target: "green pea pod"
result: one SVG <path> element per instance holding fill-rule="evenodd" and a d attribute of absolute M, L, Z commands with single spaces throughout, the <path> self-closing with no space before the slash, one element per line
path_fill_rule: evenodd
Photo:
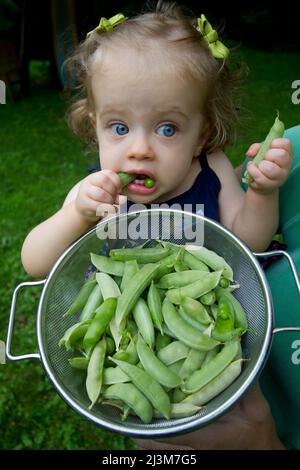
<path fill-rule="evenodd" d="M 127 330 L 130 334 L 132 338 L 135 337 L 138 333 L 138 329 L 136 323 L 130 318 L 128 318 L 127 321 Z"/>
<path fill-rule="evenodd" d="M 165 275 L 160 278 L 158 285 L 159 288 L 168 289 L 178 288 L 186 286 L 197 281 L 199 281 L 204 279 L 210 274 L 202 270 L 195 270 L 189 269 L 191 270 L 184 270 L 179 272 L 171 273 Z"/>
<path fill-rule="evenodd" d="M 200 368 L 204 361 L 206 357 L 211 352 L 205 353 L 207 352 L 199 351 L 194 349 L 190 349 L 188 355 L 181 366 L 178 374 L 181 378 L 186 379 L 194 372 Z"/>
<path fill-rule="evenodd" d="M 109 274 L 100 272 L 96 274 L 96 279 L 101 289 L 102 294 L 104 300 L 105 300 L 111 297 L 117 298 L 122 294 L 119 287 L 113 278 Z M 119 349 L 119 345 L 121 340 L 121 334 L 119 331 L 119 326 L 116 325 L 116 320 L 114 315 L 109 325 L 109 329 L 114 340 L 117 350 Z M 125 324 L 122 324 L 122 330 L 125 326 Z"/>
<path fill-rule="evenodd" d="M 210 306 L 214 304 L 216 300 L 216 296 L 214 291 L 213 290 L 209 292 L 200 297 L 200 301 L 203 305 L 208 306 Z"/>
<path fill-rule="evenodd" d="M 188 315 L 194 320 L 203 324 L 204 325 L 209 325 L 212 321 L 212 320 L 206 309 L 203 304 L 195 299 L 186 296 L 182 298 L 181 304 L 182 308 L 186 313 Z"/>
<path fill-rule="evenodd" d="M 240 328 L 244 330 L 247 330 L 248 326 L 247 316 L 245 311 L 240 303 L 228 289 L 223 289 L 219 287 L 218 286 L 215 290 L 217 298 L 218 299 L 221 297 L 226 297 L 227 301 L 231 303 L 234 310 L 235 320 L 234 324 L 236 328 Z"/>
<path fill-rule="evenodd" d="M 151 350 L 140 335 L 137 342 L 137 350 L 139 358 L 144 368 L 157 382 L 166 387 L 170 388 L 174 388 L 181 384 L 182 381 L 180 377 L 176 374 L 167 366 L 161 361 L 158 358 Z"/>
<path fill-rule="evenodd" d="M 179 259 L 183 266 L 185 266 L 185 269 L 195 270 L 209 272 L 209 270 L 208 266 L 196 257 L 186 249 L 186 246 L 179 245 L 171 242 L 161 241 L 160 242 L 163 247 L 170 249 L 174 254 L 178 254 L 179 255 Z"/>
<path fill-rule="evenodd" d="M 122 189 L 126 186 L 131 182 L 135 180 L 137 175 L 135 174 L 122 172 L 118 172 L 118 175 L 120 179 L 121 183 L 121 187 Z"/>
<path fill-rule="evenodd" d="M 112 359 L 112 361 L 118 365 L 126 375 L 130 378 L 132 382 L 143 394 L 150 402 L 166 419 L 170 419 L 171 407 L 170 400 L 167 394 L 164 390 L 162 386 L 149 374 L 145 371 L 141 369 L 137 366 L 129 364 L 125 362 Z"/>
<path fill-rule="evenodd" d="M 161 334 L 163 334 L 162 327 L 163 320 L 162 311 L 162 303 L 160 295 L 157 288 L 154 283 L 154 281 L 152 281 L 150 287 L 148 291 L 147 302 L 152 319 L 154 326 L 159 330 Z"/>
<path fill-rule="evenodd" d="M 190 252 L 186 250 L 184 252 L 183 258 L 183 262 L 192 270 L 197 270 L 207 272 L 209 272 L 209 270 L 208 266 L 199 259 L 196 257 Z"/>
<path fill-rule="evenodd" d="M 234 328 L 234 329 L 227 331 L 221 332 L 213 330 L 211 335 L 214 339 L 223 343 L 229 342 L 235 338 L 242 336 L 245 332 L 245 330 L 241 328 Z"/>
<path fill-rule="evenodd" d="M 169 344 L 170 344 L 172 340 L 168 335 L 159 333 L 156 335 L 156 339 L 155 348 L 157 352 L 158 352 Z"/>
<path fill-rule="evenodd" d="M 171 418 L 178 419 L 188 417 L 198 413 L 201 408 L 190 403 L 186 403 L 180 402 L 182 403 L 172 403 L 171 406 L 171 412 L 170 416 Z M 162 416 L 159 412 L 155 411 L 154 416 L 158 418 L 161 418 Z"/>
<path fill-rule="evenodd" d="M 188 270 L 188 267 L 183 261 L 179 260 L 177 261 L 176 261 L 174 265 L 174 270 L 175 268 L 176 273 L 186 271 Z"/>
<path fill-rule="evenodd" d="M 115 349 L 115 344 L 113 339 L 107 336 L 106 337 L 106 341 L 107 353 L 108 355 L 112 355 L 114 353 Z"/>
<path fill-rule="evenodd" d="M 201 366 L 202 367 L 209 363 L 220 351 L 220 346 L 217 346 L 217 347 L 210 351 L 206 353 L 206 354 Z"/>
<path fill-rule="evenodd" d="M 103 297 L 104 300 L 111 297 L 119 297 L 121 294 L 120 290 L 116 282 L 109 274 L 100 272 L 96 274 L 96 280 L 100 287 Z"/>
<path fill-rule="evenodd" d="M 159 261 L 163 258 L 169 255 L 170 251 L 168 248 L 158 247 L 153 248 L 126 248 L 110 249 L 109 255 L 115 260 L 122 261 L 126 261 L 134 259 L 140 264 L 160 262 Z"/>
<path fill-rule="evenodd" d="M 118 367 L 108 367 L 103 369 L 103 384 L 106 385 L 110 385 L 118 383 L 122 383 L 129 382 L 130 380 L 128 376 Z"/>
<path fill-rule="evenodd" d="M 151 405 L 148 400 L 145 396 L 135 385 L 129 383 L 127 384 L 116 384 L 112 385 L 106 389 L 103 395 L 104 399 L 115 400 L 120 400 L 125 403 L 129 408 L 133 410 L 136 415 L 146 424 L 150 423 L 152 419 L 153 414 L 153 410 Z"/>
<path fill-rule="evenodd" d="M 193 245 L 187 245 L 186 248 L 189 252 L 199 259 L 213 270 L 218 271 L 223 270 L 222 276 L 231 281 L 233 280 L 233 273 L 232 269 L 229 264 L 225 260 L 225 259 L 213 251 L 208 249 L 205 247 L 200 247 Z"/>
<path fill-rule="evenodd" d="M 182 403 L 191 403 L 195 405 L 201 406 L 207 403 L 223 391 L 240 375 L 242 368 L 242 360 L 236 360 L 230 364 L 218 375 L 213 379 L 205 386 L 199 390 L 183 399 Z"/>
<path fill-rule="evenodd" d="M 72 350 L 75 346 L 78 341 L 79 340 L 84 337 L 90 325 L 91 321 L 92 320 L 85 320 L 87 321 L 77 323 L 68 328 L 63 337 L 59 342 L 59 347 L 65 346 L 67 350 Z"/>
<path fill-rule="evenodd" d="M 63 316 L 63 317 L 77 313 L 81 311 L 84 307 L 92 291 L 96 284 L 95 273 L 84 283 L 84 284 L 79 291 L 73 302 Z"/>
<path fill-rule="evenodd" d="M 154 277 L 154 281 L 158 281 L 160 278 L 166 274 L 171 273 L 174 269 L 176 262 L 180 260 L 184 250 L 183 248 L 177 252 L 174 252 L 169 255 L 158 262 L 158 266 L 159 266 L 156 272 Z"/>
<path fill-rule="evenodd" d="M 230 281 L 227 279 L 223 277 L 221 277 L 219 284 L 220 287 L 223 288 L 228 288 L 230 285 Z"/>
<path fill-rule="evenodd" d="M 92 253 L 90 253 L 91 261 L 94 266 L 100 271 L 105 273 L 110 274 L 117 276 L 123 276 L 124 268 L 124 263 L 121 261 L 116 261 L 108 257 L 99 255 Z"/>
<path fill-rule="evenodd" d="M 146 287 L 150 284 L 159 266 L 156 264 L 149 263 L 144 265 L 129 281 L 124 290 L 118 299 L 118 301 L 115 318 L 117 326 L 121 332 L 123 324 L 129 313 Z"/>
<path fill-rule="evenodd" d="M 93 350 L 90 358 L 88 367 L 87 371 L 86 386 L 87 393 L 91 403 L 88 409 L 92 408 L 99 398 L 102 386 L 103 378 L 103 370 L 104 362 L 106 351 L 106 341 L 104 337 L 102 340 L 97 343 Z"/>
<path fill-rule="evenodd" d="M 99 307 L 103 300 L 103 298 L 101 290 L 98 284 L 96 284 L 87 301 L 81 313 L 80 318 L 81 321 L 92 319 L 95 314 L 96 309 Z"/>
<path fill-rule="evenodd" d="M 97 343 L 104 333 L 108 325 L 113 317 L 115 313 L 117 302 L 117 298 L 108 298 L 103 302 L 97 310 L 94 318 L 88 328 L 83 340 L 83 345 L 85 350 L 88 351 Z"/>
<path fill-rule="evenodd" d="M 185 312 L 187 311 L 183 309 L 182 306 L 179 306 L 178 311 L 179 316 L 186 322 L 197 330 L 201 331 L 199 332 L 204 332 L 208 326 L 201 323 L 197 320 L 196 320 L 190 315 Z"/>
<path fill-rule="evenodd" d="M 201 332 L 196 330 L 190 325 L 181 318 L 178 313 L 174 305 L 166 298 L 163 303 L 162 309 L 165 322 L 172 333 L 181 341 L 189 347 L 202 351 L 208 351 L 212 349 L 220 343 L 206 335 Z"/>
<path fill-rule="evenodd" d="M 116 352 L 112 357 L 116 359 L 124 361 L 128 361 L 129 356 L 127 352 L 123 350 L 120 350 Z"/>
<path fill-rule="evenodd" d="M 258 166 L 260 162 L 264 159 L 265 155 L 271 144 L 274 139 L 282 137 L 284 133 L 285 129 L 283 122 L 279 120 L 279 113 L 276 118 L 274 123 L 255 157 L 252 161 L 254 164 Z M 250 175 L 246 169 L 242 182 L 248 185 L 252 183 L 254 179 Z"/>
<path fill-rule="evenodd" d="M 136 260 L 134 259 L 135 260 L 131 260 L 125 261 L 124 266 L 124 270 L 122 279 L 120 287 L 121 292 L 123 292 L 126 286 L 129 281 L 139 270 L 138 264 Z"/>
<path fill-rule="evenodd" d="M 187 345 L 179 341 L 173 341 L 162 348 L 158 351 L 157 356 L 164 364 L 169 365 L 170 365 L 181 360 L 181 359 L 185 359 L 188 356 L 190 349 Z"/>
<path fill-rule="evenodd" d="M 136 348 L 136 344 L 135 339 L 137 339 L 137 337 L 133 338 L 132 338 L 128 346 L 127 347 L 126 352 L 128 356 L 127 362 L 128 362 L 134 365 L 138 363 L 139 360 Z"/>
<path fill-rule="evenodd" d="M 146 302 L 143 298 L 139 298 L 133 308 L 132 311 L 133 316 L 139 331 L 142 336 L 147 344 L 152 349 L 154 348 L 155 340 L 155 333 L 150 312 L 148 306 Z"/>
<path fill-rule="evenodd" d="M 219 300 L 217 314 L 217 319 L 215 324 L 214 331 L 218 333 L 225 333 L 234 329 L 234 323 L 235 319 L 234 315 L 234 311 L 231 303 L 227 301 L 226 297 L 222 296 L 221 296 Z"/>
<path fill-rule="evenodd" d="M 88 367 L 89 362 L 89 358 L 85 357 L 76 357 L 68 359 L 68 361 L 71 366 L 72 367 L 77 369 L 86 370 Z"/>
<path fill-rule="evenodd" d="M 246 330 L 246 329 L 239 327 L 235 328 L 235 315 L 234 308 L 232 304 L 228 298 L 224 295 L 219 295 L 219 303 L 217 309 L 217 317 L 216 322 L 214 328 L 212 332 L 212 337 L 216 340 L 223 342 L 227 342 L 232 340 L 242 335 Z"/>
<path fill-rule="evenodd" d="M 185 384 L 182 388 L 184 392 L 189 394 L 198 391 L 219 375 L 233 360 L 238 352 L 239 348 L 239 340 L 233 340 L 225 345 L 221 351 L 207 364 L 204 366 L 202 366 L 200 370 L 194 372 L 187 380 Z"/>
<path fill-rule="evenodd" d="M 218 285 L 222 272 L 223 271 L 215 271 L 217 272 L 205 273 L 204 278 L 183 287 L 171 289 L 167 292 L 166 297 L 169 301 L 175 304 L 181 304 L 182 298 L 185 297 L 198 298 L 207 293 L 213 289 Z M 177 274 L 182 274 L 181 272 Z"/>

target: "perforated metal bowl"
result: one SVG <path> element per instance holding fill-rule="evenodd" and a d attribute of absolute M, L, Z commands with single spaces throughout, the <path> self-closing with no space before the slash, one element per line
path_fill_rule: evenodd
<path fill-rule="evenodd" d="M 255 256 L 240 240 L 218 223 L 198 215 L 175 210 L 157 209 L 118 215 L 105 220 L 77 241 L 60 257 L 46 280 L 21 284 L 16 288 L 13 296 L 6 349 L 7 357 L 12 360 L 40 359 L 50 379 L 59 393 L 72 408 L 91 421 L 111 431 L 120 432 L 131 436 L 149 438 L 168 436 L 191 431 L 206 425 L 219 417 L 238 401 L 262 370 L 270 349 L 273 332 L 282 331 L 287 329 L 273 329 L 273 311 L 271 295 L 265 276 Z M 145 425 L 137 418 L 130 416 L 125 422 L 121 421 L 119 411 L 108 405 L 97 405 L 90 411 L 88 407 L 90 403 L 85 390 L 85 372 L 74 369 L 69 365 L 68 358 L 72 356 L 63 348 L 57 346 L 66 329 L 76 322 L 73 316 L 63 318 L 63 314 L 72 302 L 83 282 L 85 273 L 90 263 L 90 252 L 106 254 L 113 247 L 132 247 L 141 245 L 148 240 L 148 246 L 156 244 L 152 236 L 180 244 L 193 243 L 191 235 L 196 233 L 198 245 L 204 228 L 204 246 L 223 256 L 233 269 L 235 279 L 241 286 L 234 293 L 245 309 L 249 324 L 249 330 L 242 339 L 243 356 L 250 359 L 244 363 L 242 373 L 232 385 L 202 408 L 195 416 L 179 419 L 156 419 L 150 424 Z M 20 356 L 13 356 L 10 351 L 17 295 L 21 288 L 32 285 L 43 285 L 37 316 L 37 333 L 39 353 Z M 300 285 L 294 265 L 288 254 L 284 252 L 261 253 L 259 256 L 279 254 L 286 255 L 290 263 L 299 289 Z M 138 238 L 138 231 L 143 236 Z"/>

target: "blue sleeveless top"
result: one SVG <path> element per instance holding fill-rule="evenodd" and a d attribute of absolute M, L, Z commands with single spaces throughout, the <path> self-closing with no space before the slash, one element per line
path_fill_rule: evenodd
<path fill-rule="evenodd" d="M 181 194 L 161 203 L 163 208 L 163 204 L 170 206 L 174 204 L 179 205 L 182 210 L 190 210 L 183 206 L 190 204 L 193 213 L 199 213 L 199 209 L 197 212 L 197 204 L 203 204 L 204 213 L 205 217 L 212 219 L 216 221 L 220 221 L 219 216 L 219 208 L 218 199 L 221 186 L 220 181 L 217 175 L 209 166 L 205 152 L 203 152 L 198 156 L 201 165 L 201 169 L 194 181 L 194 182 L 190 189 Z M 136 203 L 127 199 L 127 212 L 132 205 Z M 89 171 L 100 171 L 100 165 L 94 167 L 90 167 Z M 142 204 L 148 208 L 151 208 L 151 203 L 148 204 Z M 159 207 L 160 203 L 152 203 L 157 208 Z"/>

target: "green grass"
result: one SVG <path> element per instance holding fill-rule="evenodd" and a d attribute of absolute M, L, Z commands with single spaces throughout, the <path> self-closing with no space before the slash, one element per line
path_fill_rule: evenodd
<path fill-rule="evenodd" d="M 64 116 L 65 104 L 60 94 L 39 85 L 28 98 L 14 104 L 0 105 L 0 127 L 1 157 L 0 161 L 1 181 L 0 215 L 2 228 L 0 242 L 1 255 L 0 292 L 1 303 L 0 320 L 0 340 L 5 340 L 11 299 L 14 287 L 19 283 L 31 279 L 25 273 L 21 265 L 20 252 L 23 241 L 29 230 L 58 210 L 69 189 L 86 175 L 86 167 L 96 162 L 96 156 L 86 154 L 81 145 L 71 134 L 67 127 Z M 130 439 L 114 433 L 107 432 L 82 418 L 69 407 L 58 395 L 38 362 L 26 361 L 0 365 L 0 449 L 123 449 L 136 448 Z M 246 122 L 239 129 L 239 137 L 235 146 L 227 151 L 234 165 L 240 164 L 250 144 L 263 139 L 274 120 L 276 109 L 280 110 L 280 115 L 287 128 L 300 123 L 300 107 L 291 103 L 291 83 L 300 77 L 300 55 L 295 53 L 269 53 L 253 50 L 242 50 L 250 69 L 250 75 L 244 87 L 243 107 L 249 111 Z M 15 355 L 37 351 L 35 321 L 40 288 L 29 288 L 21 294 L 18 303 L 16 324 L 12 349 Z"/>

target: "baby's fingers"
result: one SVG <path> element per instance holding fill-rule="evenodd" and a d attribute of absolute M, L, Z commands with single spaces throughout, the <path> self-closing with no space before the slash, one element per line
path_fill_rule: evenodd
<path fill-rule="evenodd" d="M 120 191 L 121 189 L 120 181 L 119 177 L 114 171 L 105 169 L 104 170 L 97 172 L 90 176 L 90 183 L 93 185 L 103 189 L 115 197 Z"/>
<path fill-rule="evenodd" d="M 116 205 L 101 203 L 103 204 L 99 204 L 96 209 L 96 215 L 99 217 L 103 218 L 109 216 L 113 216 L 117 214 L 118 210 L 118 206 Z"/>
<path fill-rule="evenodd" d="M 254 181 L 250 184 L 251 188 L 257 190 L 262 193 L 268 193 L 279 187 L 285 179 L 285 172 L 277 165 L 272 162 L 264 160 L 257 166 L 251 162 L 248 164 L 247 169 L 250 175 Z"/>
<path fill-rule="evenodd" d="M 288 154 L 292 155 L 292 144 L 290 140 L 291 139 L 283 138 L 276 138 L 278 139 L 274 139 L 271 143 L 270 148 L 279 148 L 285 150 Z"/>
<path fill-rule="evenodd" d="M 261 161 L 258 167 L 259 170 L 265 178 L 266 178 L 273 181 L 281 181 L 283 172 L 282 168 L 278 165 L 272 161 L 265 160 Z"/>
<path fill-rule="evenodd" d="M 100 203 L 104 203 L 113 204 L 115 200 L 115 197 L 109 192 L 102 188 L 93 185 L 89 185 L 86 191 L 87 196 L 92 200 Z"/>
<path fill-rule="evenodd" d="M 291 154 L 284 149 L 280 148 L 270 148 L 266 153 L 264 159 L 264 161 L 272 162 L 282 169 L 288 172 L 290 171 L 292 163 L 292 159 Z"/>
<path fill-rule="evenodd" d="M 247 151 L 246 154 L 247 157 L 255 157 L 259 150 L 261 146 L 261 143 L 255 143 L 251 145 Z"/>

